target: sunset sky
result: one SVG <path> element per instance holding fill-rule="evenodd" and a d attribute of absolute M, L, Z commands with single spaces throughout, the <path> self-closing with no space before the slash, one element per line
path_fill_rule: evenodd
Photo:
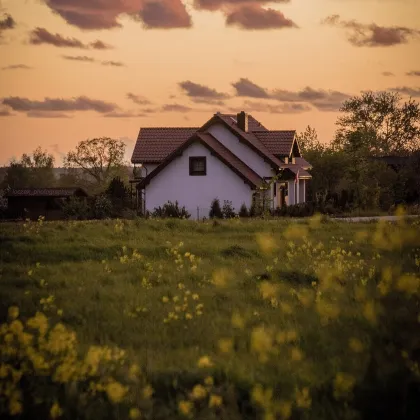
<path fill-rule="evenodd" d="M 343 100 L 364 90 L 393 90 L 420 100 L 420 0 L 71 0 L 0 0 L 0 166 L 40 146 L 55 154 L 57 167 L 61 165 L 62 156 L 81 140 L 103 136 L 123 139 L 127 144 L 127 159 L 129 159 L 140 127 L 163 126 L 201 126 L 216 112 L 249 112 L 270 129 L 295 129 L 302 132 L 308 124 L 317 130 L 322 141 L 329 141 L 334 134 L 338 108 Z"/>

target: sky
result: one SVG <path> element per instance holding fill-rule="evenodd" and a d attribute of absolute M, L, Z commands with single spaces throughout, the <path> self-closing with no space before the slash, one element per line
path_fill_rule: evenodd
<path fill-rule="evenodd" d="M 0 0 L 0 165 L 6 165 L 9 161 L 40 146 L 55 155 L 57 167 L 61 165 L 63 156 L 82 140 L 98 137 L 108 137 L 125 140 L 127 147 L 126 158 L 130 159 L 140 127 L 178 126 L 191 127 L 203 125 L 216 112 L 249 112 L 269 129 L 303 131 L 308 124 L 316 129 L 322 142 L 328 142 L 333 138 L 340 105 L 345 100 L 366 90 L 379 91 L 390 90 L 399 92 L 404 99 L 420 100 L 420 0 L 62 0 Z"/>

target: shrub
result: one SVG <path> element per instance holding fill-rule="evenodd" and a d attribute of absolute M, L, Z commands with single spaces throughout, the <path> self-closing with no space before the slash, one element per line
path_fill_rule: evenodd
<path fill-rule="evenodd" d="M 186 219 L 190 218 L 191 215 L 186 209 L 184 205 L 182 208 L 180 208 L 177 200 L 174 204 L 170 201 L 169 201 L 161 207 L 161 206 L 154 208 L 152 215 L 152 217 L 165 218 L 171 217 L 176 218 L 181 218 Z"/>
<path fill-rule="evenodd" d="M 82 198 L 74 197 L 70 197 L 70 199 L 65 201 L 62 206 L 62 208 L 64 215 L 67 219 L 80 220 L 85 220 L 89 218 L 90 214 L 90 210 L 89 205 L 86 199 Z"/>
<path fill-rule="evenodd" d="M 236 215 L 235 210 L 233 207 L 232 202 L 228 200 L 224 200 L 224 202 L 222 210 L 222 214 L 223 218 L 227 219 L 234 218 Z"/>
<path fill-rule="evenodd" d="M 112 203 L 110 199 L 105 195 L 99 195 L 94 198 L 93 205 L 93 217 L 97 219 L 103 219 L 111 217 L 112 211 Z"/>
<path fill-rule="evenodd" d="M 129 198 L 130 200 L 130 193 L 126 187 L 123 182 L 119 177 L 114 177 L 111 181 L 105 193 L 111 201 L 112 205 L 112 216 L 117 217 L 121 216 L 124 209 L 130 206 Z"/>
<path fill-rule="evenodd" d="M 243 203 L 240 208 L 239 213 L 239 217 L 249 217 L 249 212 L 245 204 L 246 203 Z"/>
<path fill-rule="evenodd" d="M 211 208 L 209 213 L 209 217 L 212 218 L 223 218 L 223 215 L 222 210 L 220 206 L 220 202 L 218 198 L 216 198 L 212 201 L 211 206 Z"/>

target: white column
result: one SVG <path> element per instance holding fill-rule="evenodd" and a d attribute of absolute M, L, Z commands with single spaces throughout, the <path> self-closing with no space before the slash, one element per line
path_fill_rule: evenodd
<path fill-rule="evenodd" d="M 306 200 L 306 181 L 307 180 L 303 179 L 303 201 L 305 204 Z"/>
<path fill-rule="evenodd" d="M 299 178 L 296 183 L 296 203 L 297 205 L 300 201 L 299 186 Z"/>

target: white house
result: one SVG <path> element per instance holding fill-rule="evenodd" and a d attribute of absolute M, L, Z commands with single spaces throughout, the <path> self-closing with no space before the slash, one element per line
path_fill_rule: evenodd
<path fill-rule="evenodd" d="M 230 201 L 237 212 L 243 203 L 250 208 L 254 196 L 262 193 L 272 208 L 306 202 L 306 184 L 311 175 L 306 171 L 312 167 L 301 155 L 295 131 L 269 130 L 251 116 L 242 111 L 236 115 L 217 113 L 201 127 L 187 128 L 183 127 L 141 128 L 133 153 L 131 162 L 141 170 L 141 180 L 137 186 L 139 204 L 143 210 L 152 211 L 170 201 L 186 207 L 194 219 L 208 217 L 211 201 L 217 197 L 223 206 L 224 199 Z M 271 182 L 268 190 L 264 190 L 266 183 L 276 177 L 275 182 Z"/>

